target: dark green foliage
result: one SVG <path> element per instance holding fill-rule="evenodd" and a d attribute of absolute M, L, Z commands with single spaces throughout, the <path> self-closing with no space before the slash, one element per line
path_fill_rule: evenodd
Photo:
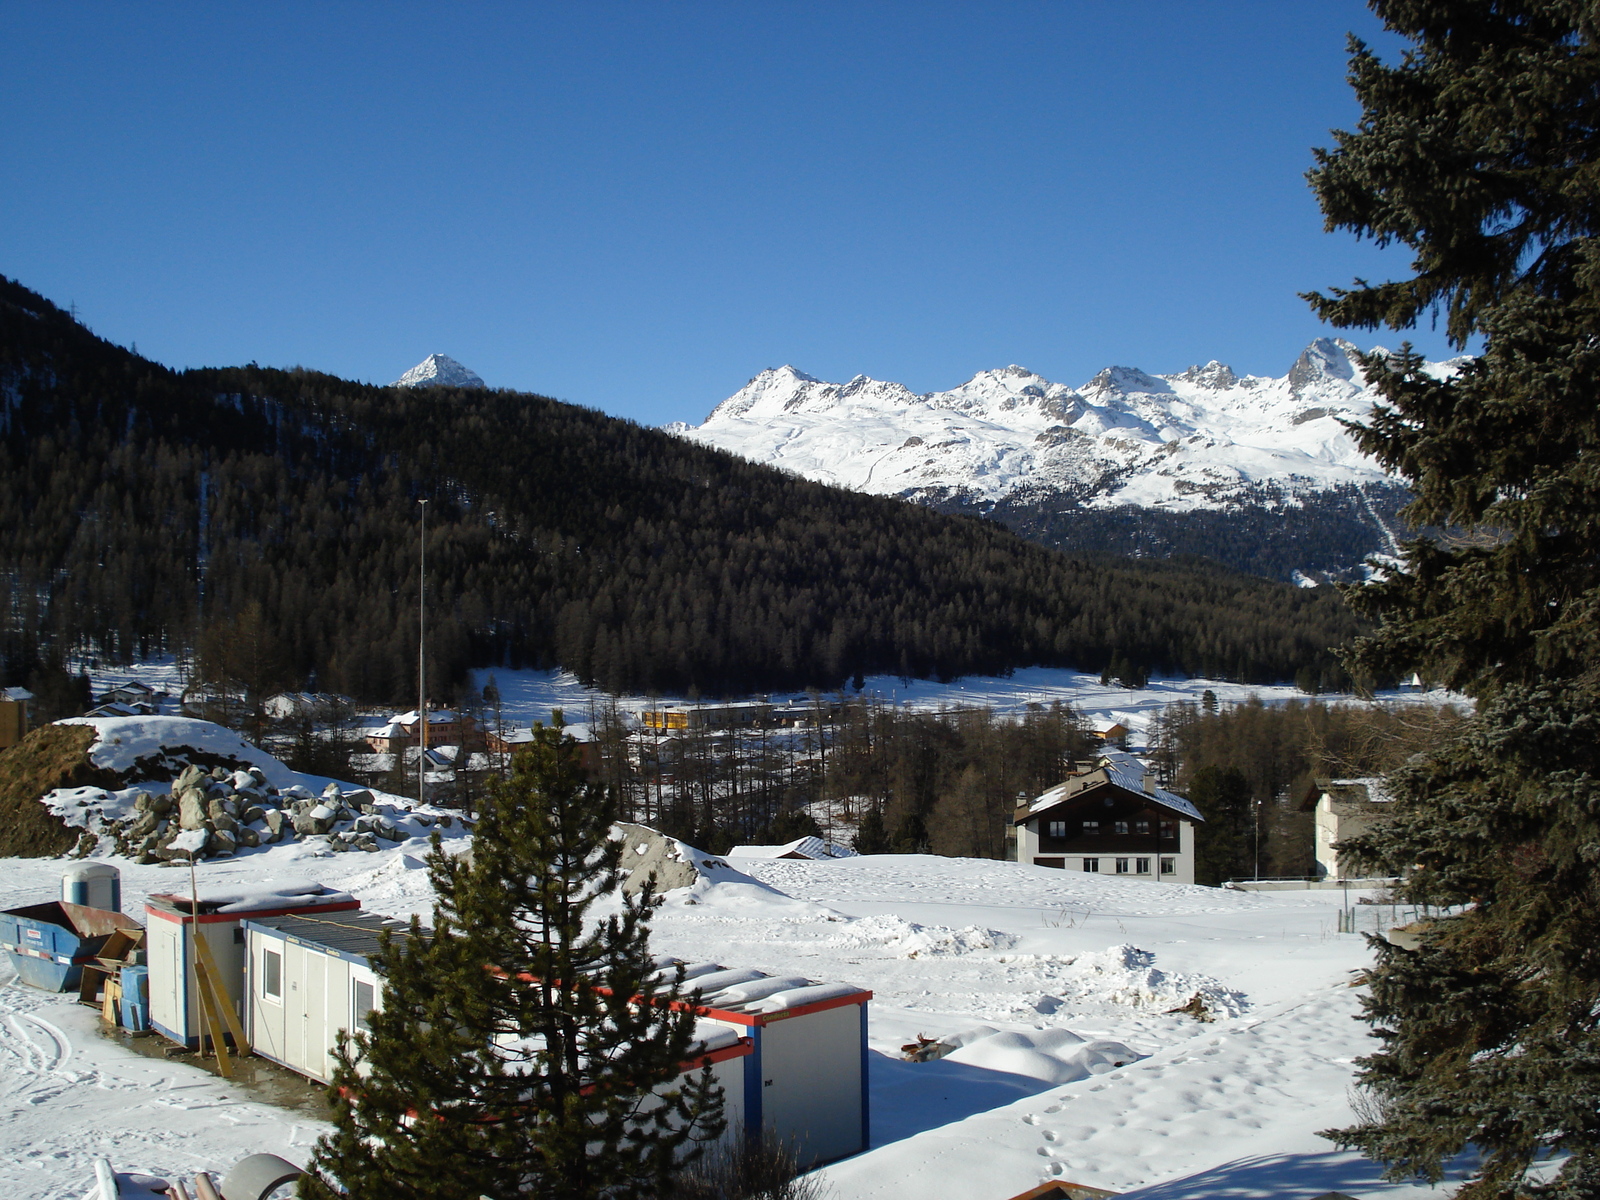
<path fill-rule="evenodd" d="M 1600 945 L 1594 934 L 1600 895 L 1600 706 L 1592 689 L 1514 686 L 1489 703 L 1459 738 L 1390 777 L 1397 817 L 1343 850 L 1386 871 L 1406 865 L 1405 898 L 1415 904 L 1454 907 L 1416 952 L 1380 943 L 1367 1014 L 1384 1032 L 1384 1050 L 1363 1060 L 1363 1083 L 1376 1098 L 1381 1120 L 1336 1133 L 1337 1139 L 1391 1165 L 1396 1175 L 1417 1173 L 1437 1180 L 1440 1164 L 1471 1142 L 1485 1154 L 1481 1180 L 1458 1195 L 1593 1197 L 1591 1177 L 1600 1158 Z M 1530 1161 L 1549 1149 L 1573 1155 L 1549 1192 L 1520 1183 Z"/>
<path fill-rule="evenodd" d="M 1374 871 L 1405 871 L 1404 900 L 1449 907 L 1416 953 L 1382 946 L 1366 1013 L 1384 1047 L 1361 1064 L 1374 1111 L 1359 1126 L 1332 1135 L 1391 1165 L 1393 1173 L 1437 1177 L 1443 1159 L 1472 1142 L 1485 1157 L 1481 1175 L 1458 1195 L 1592 1197 L 1600 1184 L 1600 1085 L 1595 1024 L 1600 1007 L 1600 963 L 1593 936 L 1599 839 L 1595 752 L 1600 681 L 1600 478 L 1595 469 L 1600 423 L 1600 30 L 1594 5 L 1575 1 L 1380 0 L 1372 7 L 1413 49 L 1393 68 L 1355 43 L 1350 75 L 1365 114 L 1311 174 L 1329 226 L 1409 248 L 1414 258 L 1410 277 L 1311 298 L 1336 325 L 1408 327 L 1426 313 L 1442 314 L 1457 345 L 1481 334 L 1484 353 L 1452 381 L 1424 376 L 1414 355 L 1368 364 L 1385 399 L 1362 443 L 1411 484 L 1413 522 L 1457 529 L 1459 537 L 1411 544 L 1402 571 L 1350 595 L 1356 607 L 1383 620 L 1351 657 L 1358 671 L 1420 671 L 1477 696 L 1484 705 L 1468 729 L 1395 776 L 1395 817 L 1347 850 Z M 1527 1182 L 1527 1166 L 1547 1150 L 1570 1155 L 1547 1185 Z"/>
<path fill-rule="evenodd" d="M 1393 532 L 1404 527 L 1397 513 L 1410 497 L 1399 485 L 1370 484 L 1362 486 L 1347 485 L 1285 503 L 1278 490 L 1265 486 L 1222 509 L 1174 512 L 1131 506 L 1081 508 L 1072 497 L 1054 493 L 1041 497 L 1024 490 L 996 502 L 977 503 L 963 495 L 930 502 L 939 511 L 985 516 L 1031 540 L 1073 555 L 1117 555 L 1148 559 L 1207 560 L 1233 571 L 1290 582 L 1297 573 L 1321 573 L 1336 579 L 1347 577 L 1370 555 L 1391 551 Z"/>
<path fill-rule="evenodd" d="M 869 808 L 860 819 L 852 847 L 860 854 L 867 855 L 888 853 L 891 847 L 881 813 L 877 808 Z"/>
<path fill-rule="evenodd" d="M 429 678 L 447 687 L 474 665 L 563 666 L 612 691 L 732 694 L 812 685 L 831 689 L 867 672 L 947 678 L 1041 664 L 1097 671 L 1118 655 L 1134 670 L 1278 682 L 1308 665 L 1336 671 L 1330 649 L 1359 630 L 1335 597 L 1209 569 L 1062 557 L 988 522 L 826 487 L 594 411 L 516 392 L 375 388 L 312 372 L 245 368 L 172 372 L 95 338 L 64 313 L 16 283 L 0 280 L 0 590 L 0 670 L 22 679 L 41 650 L 87 648 L 113 661 L 227 643 L 239 615 L 259 603 L 264 638 L 246 673 L 215 653 L 201 658 L 244 688 L 278 678 L 379 702 L 410 696 L 415 680 L 419 499 L 428 498 Z"/>
<path fill-rule="evenodd" d="M 1204 856 L 1207 838 L 1231 838 L 1229 819 L 1213 813 L 1210 800 L 1195 795 L 1205 779 L 1242 777 L 1250 812 L 1243 815 L 1245 848 L 1230 840 L 1232 864 L 1220 877 L 1253 875 L 1256 859 L 1256 833 L 1258 824 L 1260 873 L 1265 876 L 1303 876 L 1313 871 L 1312 826 L 1313 781 L 1317 776 L 1366 777 L 1382 774 L 1453 736 L 1463 716 L 1453 707 L 1428 704 L 1382 707 L 1301 700 L 1270 706 L 1253 697 L 1242 704 L 1208 708 L 1188 702 L 1170 705 L 1151 729 L 1151 765 L 1177 792 L 1195 799 L 1208 822 L 1197 830 L 1197 851 Z"/>
<path fill-rule="evenodd" d="M 1217 886 L 1227 879 L 1249 877 L 1253 872 L 1254 830 L 1250 781 L 1239 768 L 1208 766 L 1195 771 L 1189 784 L 1187 795 L 1205 817 L 1204 823 L 1195 825 L 1195 883 Z"/>
<path fill-rule="evenodd" d="M 682 981 L 660 979 L 648 945 L 649 888 L 609 913 L 595 908 L 603 896 L 619 894 L 621 842 L 609 840 L 614 808 L 601 787 L 586 782 L 572 739 L 540 726 L 532 744 L 516 756 L 511 778 L 493 784 L 474 837 L 471 861 L 434 851 L 428 862 L 437 897 L 433 932 L 392 939 L 383 952 L 384 1006 L 342 1054 L 332 1089 L 336 1130 L 319 1144 L 315 1168 L 343 1185 L 354 1200 L 387 1200 L 393 1196 L 455 1198 L 530 1196 L 553 1199 L 665 1195 L 675 1172 L 722 1132 L 721 1098 L 706 1071 L 669 1087 L 692 1050 L 693 1014 L 668 1008 Z M 371 1068 L 365 1075 L 354 1068 L 358 1054 Z"/>

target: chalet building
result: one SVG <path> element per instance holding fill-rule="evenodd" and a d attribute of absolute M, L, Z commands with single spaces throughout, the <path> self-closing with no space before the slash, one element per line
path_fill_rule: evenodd
<path fill-rule="evenodd" d="M 506 727 L 502 729 L 485 729 L 482 733 L 483 745 L 488 752 L 510 756 L 534 741 L 534 729 L 530 727 Z M 588 724 L 578 723 L 565 725 L 562 730 L 563 734 L 572 737 L 577 744 L 582 767 L 591 778 L 598 778 L 601 767 L 600 746 Z"/>
<path fill-rule="evenodd" d="M 21 741 L 32 728 L 34 698 L 32 693 L 21 687 L 0 688 L 0 750 L 7 749 Z"/>
<path fill-rule="evenodd" d="M 475 748 L 483 744 L 483 736 L 472 717 L 449 710 L 429 711 L 427 716 L 428 746 L 463 745 Z M 374 751 L 380 753 L 394 753 L 421 743 L 421 721 L 419 712 L 413 711 L 391 716 L 382 727 L 367 732 L 366 739 Z"/>
<path fill-rule="evenodd" d="M 1314 857 L 1316 874 L 1321 878 L 1337 880 L 1352 876 L 1339 862 L 1338 844 L 1342 841 L 1364 833 L 1389 810 L 1390 798 L 1377 778 L 1341 779 L 1318 778 L 1302 803 L 1302 811 L 1311 810 L 1314 814 Z"/>
<path fill-rule="evenodd" d="M 1194 880 L 1194 825 L 1205 819 L 1189 800 L 1156 786 L 1142 763 L 1126 752 L 1108 751 L 1092 761 L 1079 763 L 1070 778 L 1015 811 L 1016 861 L 1034 865 L 1156 881 L 1193 884 Z"/>

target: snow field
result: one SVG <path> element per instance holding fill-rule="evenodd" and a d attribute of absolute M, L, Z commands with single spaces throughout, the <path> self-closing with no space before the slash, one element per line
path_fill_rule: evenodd
<path fill-rule="evenodd" d="M 721 963 L 729 988 L 740 972 L 872 989 L 868 1060 L 874 1148 L 822 1172 L 836 1200 L 919 1193 L 947 1200 L 1001 1200 L 1051 1177 L 1167 1196 L 1284 1196 L 1273 1181 L 1304 1178 L 1366 1198 L 1425 1194 L 1377 1186 L 1375 1169 L 1314 1135 L 1347 1121 L 1352 1059 L 1369 1048 L 1351 979 L 1370 958 L 1363 938 L 1333 933 L 1340 892 L 1253 894 L 1107 878 L 997 862 L 916 856 L 870 856 L 829 861 L 749 860 L 666 896 L 654 922 L 653 948 L 692 963 Z M 0 966 L 0 1195 L 41 1200 L 83 1196 L 97 1155 L 108 1154 L 119 1170 L 164 1175 L 221 1169 L 264 1149 L 303 1163 L 324 1125 L 184 1063 L 136 1056 L 97 1033 L 96 1014 L 68 999 L 22 988 Z M 314 841 L 282 843 L 198 866 L 202 891 L 241 894 L 312 881 L 359 896 L 367 910 L 394 916 L 428 912 L 432 902 L 420 837 L 373 854 L 331 854 Z M 55 898 L 66 860 L 11 859 L 0 873 L 0 909 Z M 126 911 L 141 916 L 146 893 L 187 888 L 187 872 L 121 861 Z M 903 1062 L 900 1048 L 922 1037 L 956 1048 L 933 1062 Z M 1172 1012 L 1198 993 L 1218 1018 L 1209 1024 Z M 1210 1181 L 1194 1192 L 1172 1181 L 1190 1176 Z"/>

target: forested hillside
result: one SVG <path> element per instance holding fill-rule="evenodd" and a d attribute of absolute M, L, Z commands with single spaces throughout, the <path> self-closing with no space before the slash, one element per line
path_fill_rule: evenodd
<path fill-rule="evenodd" d="M 376 388 L 309 371 L 248 367 L 174 372 L 97 338 L 61 310 L 13 281 L 0 280 L 0 648 L 6 680 L 21 678 L 43 657 L 84 649 L 115 660 L 200 647 L 251 688 L 312 683 L 370 700 L 397 699 L 415 690 L 419 499 L 427 498 L 431 673 L 436 680 L 458 679 L 469 664 L 562 665 L 606 689 L 719 693 L 845 683 L 856 672 L 950 677 L 1037 664 L 1203 674 L 1254 681 L 1295 678 L 1328 687 L 1340 679 L 1329 650 L 1357 630 L 1338 597 L 1216 571 L 1069 557 L 1029 544 L 995 524 L 814 484 L 590 410 L 512 391 Z"/>

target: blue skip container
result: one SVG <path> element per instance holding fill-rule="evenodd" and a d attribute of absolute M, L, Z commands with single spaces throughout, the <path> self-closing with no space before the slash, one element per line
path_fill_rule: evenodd
<path fill-rule="evenodd" d="M 7 951 L 21 981 L 47 991 L 60 992 L 79 987 L 83 965 L 94 961 L 95 954 L 118 929 L 137 933 L 142 927 L 122 913 L 55 901 L 0 912 L 0 949 Z"/>

